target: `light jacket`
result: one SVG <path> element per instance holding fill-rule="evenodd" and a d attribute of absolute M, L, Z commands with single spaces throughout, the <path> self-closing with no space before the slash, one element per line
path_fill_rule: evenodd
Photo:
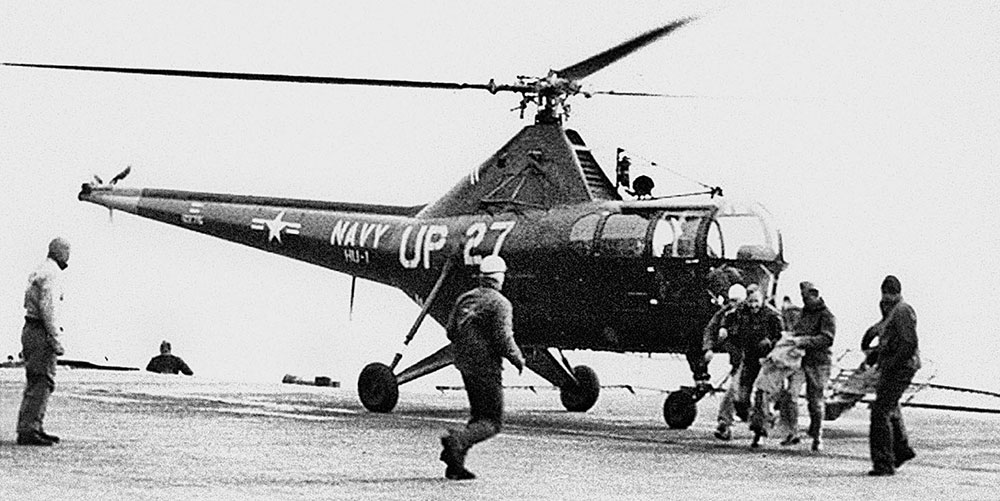
<path fill-rule="evenodd" d="M 63 300 L 63 291 L 61 279 L 61 270 L 56 262 L 48 257 L 38 268 L 29 275 L 27 287 L 24 294 L 25 317 L 39 322 L 43 325 L 48 336 L 47 343 L 58 356 L 64 353 L 63 348 L 59 340 L 59 336 L 62 331 L 59 316 L 61 304 Z"/>

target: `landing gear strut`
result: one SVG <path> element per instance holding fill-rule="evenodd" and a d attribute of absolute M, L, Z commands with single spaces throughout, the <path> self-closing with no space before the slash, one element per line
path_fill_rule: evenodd
<path fill-rule="evenodd" d="M 399 395 L 398 386 L 452 364 L 454 360 L 450 344 L 395 375 L 394 371 L 402 358 L 402 350 L 396 353 L 390 366 L 375 362 L 367 365 L 359 375 L 358 384 L 359 397 L 364 407 L 373 412 L 388 413 L 395 407 Z M 449 258 L 444 264 L 441 274 L 429 294 L 418 316 L 404 340 L 404 348 L 410 343 L 450 273 L 454 260 Z"/>

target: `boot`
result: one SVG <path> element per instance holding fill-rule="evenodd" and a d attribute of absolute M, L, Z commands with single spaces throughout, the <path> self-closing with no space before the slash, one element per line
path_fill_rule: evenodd
<path fill-rule="evenodd" d="M 475 479 L 476 475 L 462 466 L 454 465 L 450 465 L 446 468 L 445 477 L 450 480 L 468 480 Z"/>
<path fill-rule="evenodd" d="M 800 438 L 796 433 L 791 433 L 784 438 L 780 443 L 780 445 L 785 446 L 789 446 L 796 445 L 800 443 Z"/>
<path fill-rule="evenodd" d="M 890 468 L 880 467 L 876 467 L 871 470 L 868 473 L 869 476 L 891 476 L 895 474 L 894 470 Z"/>
<path fill-rule="evenodd" d="M 909 448 L 906 452 L 900 453 L 895 454 L 895 460 L 894 464 L 895 468 L 898 468 L 908 461 L 916 457 L 916 452 Z"/>
<path fill-rule="evenodd" d="M 57 436 L 49 434 L 44 431 L 39 431 L 38 434 L 43 438 L 57 444 L 58 443 L 60 442 L 60 438 Z"/>
<path fill-rule="evenodd" d="M 18 433 L 16 443 L 19 445 L 42 446 L 51 446 L 54 442 L 43 437 L 39 432 L 33 431 Z"/>

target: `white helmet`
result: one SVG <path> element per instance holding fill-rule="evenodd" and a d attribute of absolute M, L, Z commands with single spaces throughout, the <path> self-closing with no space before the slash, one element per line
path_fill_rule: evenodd
<path fill-rule="evenodd" d="M 480 273 L 483 274 L 504 273 L 508 270 L 506 264 L 503 258 L 497 255 L 484 256 L 480 264 Z"/>
<path fill-rule="evenodd" d="M 734 284 L 729 288 L 728 293 L 728 298 L 731 300 L 742 301 L 747 298 L 747 290 L 743 285 L 739 284 Z"/>

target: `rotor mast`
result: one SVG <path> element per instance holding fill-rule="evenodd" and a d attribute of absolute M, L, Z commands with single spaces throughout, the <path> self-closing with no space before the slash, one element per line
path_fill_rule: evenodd
<path fill-rule="evenodd" d="M 569 105 L 565 102 L 570 96 L 579 93 L 581 87 L 578 82 L 559 77 L 556 71 L 550 70 L 547 76 L 536 82 L 537 93 L 532 98 L 525 93 L 521 103 L 522 117 L 524 107 L 530 102 L 534 102 L 538 107 L 535 117 L 536 124 L 560 124 L 569 113 Z"/>

